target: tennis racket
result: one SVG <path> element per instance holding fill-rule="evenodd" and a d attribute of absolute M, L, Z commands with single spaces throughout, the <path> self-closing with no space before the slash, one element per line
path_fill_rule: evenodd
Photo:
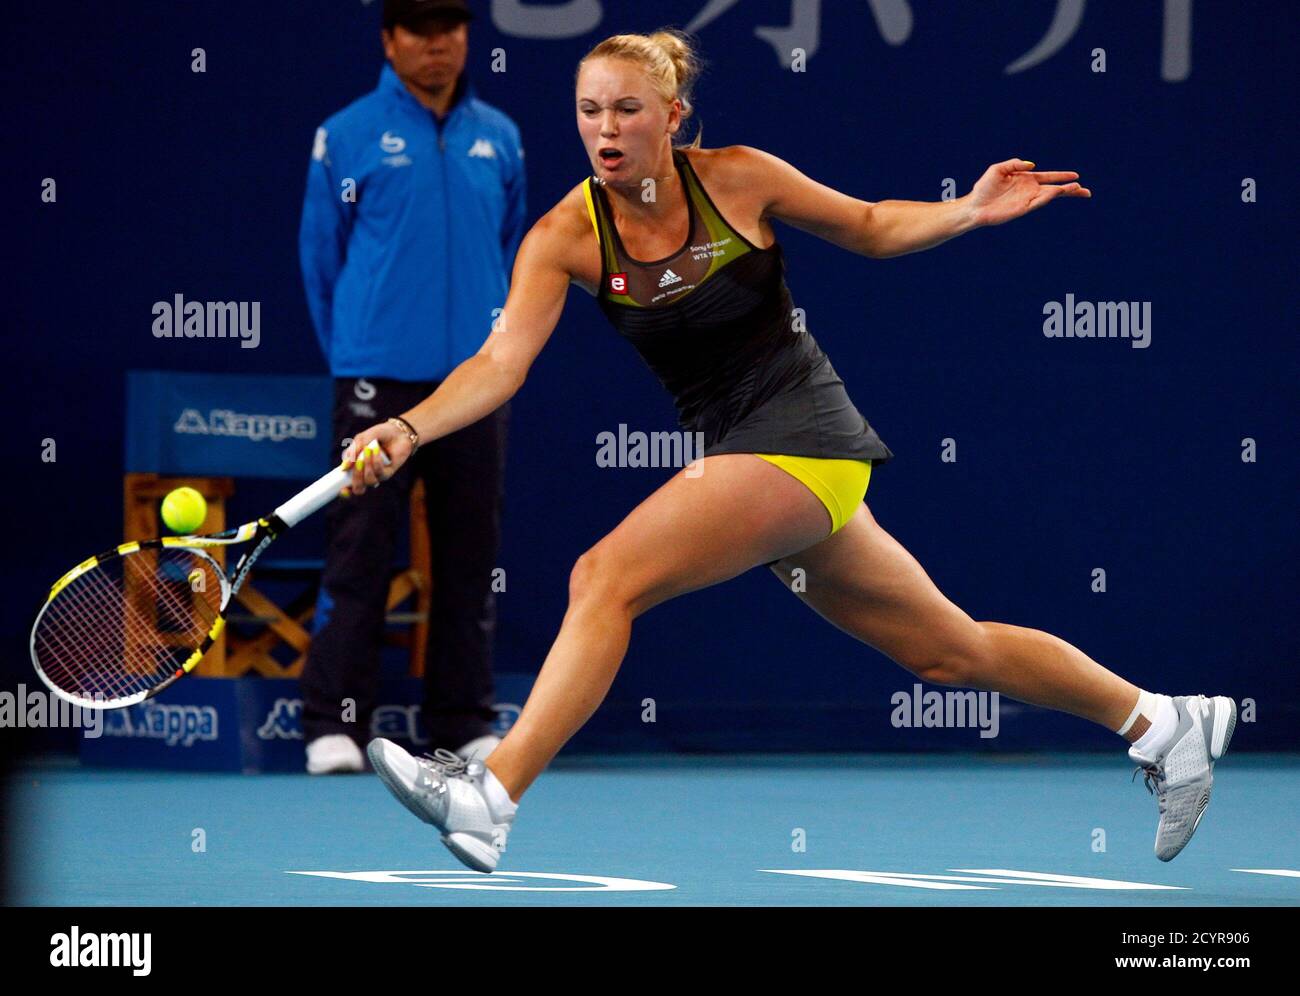
<path fill-rule="evenodd" d="M 338 467 L 317 480 L 264 517 L 221 532 L 129 542 L 83 561 L 54 583 L 34 624 L 30 643 L 33 665 L 44 683 L 60 698 L 87 708 L 112 709 L 131 705 L 155 696 L 194 669 L 222 632 L 229 604 L 246 579 L 254 563 L 275 538 L 331 502 L 351 480 L 352 471 Z M 243 543 L 251 543 L 228 576 L 207 551 Z"/>

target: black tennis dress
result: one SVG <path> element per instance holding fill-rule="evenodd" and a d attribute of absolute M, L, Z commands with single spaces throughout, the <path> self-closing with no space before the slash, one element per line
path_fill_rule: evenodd
<path fill-rule="evenodd" d="M 886 462 L 893 455 L 853 404 L 826 355 L 794 315 L 794 305 L 784 279 L 785 263 L 779 243 L 760 250 L 726 222 L 704 189 L 684 152 L 674 149 L 673 159 L 687 196 L 690 225 L 685 245 L 668 257 L 648 263 L 631 258 L 620 240 L 603 185 L 589 177 L 584 190 L 603 256 L 599 306 L 619 333 L 630 342 L 673 397 L 682 429 L 703 434 L 705 456 L 729 453 L 759 453 Z"/>

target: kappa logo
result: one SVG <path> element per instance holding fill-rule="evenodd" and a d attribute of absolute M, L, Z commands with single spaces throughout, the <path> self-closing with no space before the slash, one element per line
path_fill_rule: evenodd
<path fill-rule="evenodd" d="M 681 282 L 682 278 L 669 268 L 664 273 L 659 282 L 658 287 L 663 288 L 672 284 Z"/>
<path fill-rule="evenodd" d="M 370 736 L 409 741 L 418 746 L 426 746 L 430 741 L 420 731 L 420 715 L 422 710 L 420 704 L 381 704 L 375 708 L 370 725 Z M 299 698 L 276 698 L 256 732 L 260 740 L 304 740 L 302 725 L 303 700 Z M 519 705 L 512 703 L 498 703 L 494 707 L 498 715 L 493 728 L 496 735 L 503 736 L 510 729 L 521 710 Z M 109 713 L 110 718 L 121 713 Z"/>
<path fill-rule="evenodd" d="M 622 295 L 627 293 L 627 272 L 611 273 L 608 278 L 608 284 L 611 293 Z"/>
<path fill-rule="evenodd" d="M 242 437 L 256 442 L 265 439 L 277 442 L 293 439 L 316 439 L 316 421 L 309 416 L 266 415 L 241 413 L 225 409 L 211 409 L 207 418 L 197 409 L 185 408 L 173 425 L 174 433 L 183 434 Z"/>
<path fill-rule="evenodd" d="M 262 740 L 281 739 L 303 739 L 301 720 L 303 699 L 277 698 L 257 732 L 257 736 Z"/>
<path fill-rule="evenodd" d="M 385 131 L 380 139 L 380 144 L 381 148 L 385 153 L 392 154 L 401 153 L 406 147 L 406 142 L 404 138 L 393 134 L 389 131 Z"/>
<path fill-rule="evenodd" d="M 495 148 L 489 140 L 479 137 L 474 143 L 468 151 L 468 156 L 489 159 L 496 159 L 496 152 Z"/>
<path fill-rule="evenodd" d="M 190 747 L 197 741 L 216 741 L 218 737 L 218 714 L 215 707 L 184 704 L 174 705 L 162 704 L 151 700 L 131 707 L 111 711 L 106 717 L 104 735 L 114 737 L 156 739 L 164 741 L 167 747 Z"/>
<path fill-rule="evenodd" d="M 418 746 L 426 746 L 430 741 L 420 733 L 419 717 L 422 710 L 420 705 L 378 705 L 371 718 L 370 736 L 401 740 L 405 739 Z"/>

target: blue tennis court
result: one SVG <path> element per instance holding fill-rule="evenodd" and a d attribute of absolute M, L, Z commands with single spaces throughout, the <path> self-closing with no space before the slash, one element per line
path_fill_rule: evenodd
<path fill-rule="evenodd" d="M 1218 767 L 1213 803 L 1186 852 L 1164 865 L 1151 854 L 1157 809 L 1139 781 L 1132 785 L 1122 752 L 1117 755 L 1027 755 L 981 758 L 935 755 L 628 756 L 615 759 L 563 758 L 539 780 L 522 805 L 501 871 L 486 877 L 460 867 L 428 828 L 404 812 L 372 775 L 343 776 L 126 773 L 50 763 L 19 768 L 14 777 L 14 903 L 46 905 L 546 905 L 1271 906 L 1300 904 L 1300 843 L 1295 836 L 1295 813 L 1300 811 L 1299 757 L 1289 754 L 1237 754 Z"/>

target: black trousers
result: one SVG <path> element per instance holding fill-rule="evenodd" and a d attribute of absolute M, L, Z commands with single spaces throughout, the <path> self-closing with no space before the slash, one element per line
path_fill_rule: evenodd
<path fill-rule="evenodd" d="M 417 476 L 425 482 L 432 564 L 432 601 L 425 677 L 424 728 L 432 747 L 455 748 L 490 732 L 495 719 L 492 652 L 496 615 L 492 573 L 499 547 L 509 403 L 479 422 L 422 446 L 394 477 L 360 495 L 334 501 L 326 511 L 327 551 L 314 635 L 301 679 L 304 700 L 303 727 L 306 740 L 333 733 L 347 734 L 365 747 L 378 691 L 386 596 L 402 522 L 409 513 L 409 494 Z M 337 379 L 335 385 L 333 431 L 336 454 L 352 436 L 390 416 L 402 413 L 432 392 L 437 383 L 370 379 Z M 345 720 L 345 699 L 355 701 L 355 722 Z"/>

